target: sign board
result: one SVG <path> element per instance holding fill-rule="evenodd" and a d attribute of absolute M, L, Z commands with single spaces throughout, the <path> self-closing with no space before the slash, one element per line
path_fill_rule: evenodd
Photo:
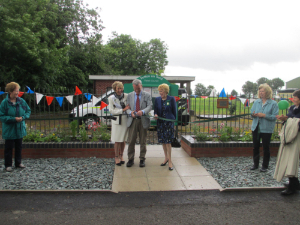
<path fill-rule="evenodd" d="M 228 108 L 229 104 L 229 103 L 228 99 L 217 99 L 217 108 Z"/>

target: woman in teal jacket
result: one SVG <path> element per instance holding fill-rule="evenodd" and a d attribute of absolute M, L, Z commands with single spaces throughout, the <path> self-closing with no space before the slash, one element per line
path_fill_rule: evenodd
<path fill-rule="evenodd" d="M 5 167 L 6 171 L 11 172 L 12 170 L 12 155 L 13 147 L 15 144 L 15 167 L 24 168 L 26 167 L 21 163 L 22 141 L 24 136 L 26 136 L 26 132 L 25 119 L 29 119 L 31 112 L 30 108 L 27 104 L 22 98 L 18 97 L 20 86 L 16 82 L 12 82 L 6 85 L 6 92 L 8 92 L 7 97 L 1 102 L 0 109 L 0 119 L 2 122 L 2 136 L 5 141 L 5 150 L 4 154 L 5 162 Z"/>
<path fill-rule="evenodd" d="M 253 158 L 254 164 L 251 168 L 251 170 L 257 169 L 259 165 L 259 158 L 260 154 L 259 150 L 260 144 L 260 139 L 262 139 L 262 142 L 264 154 L 262 166 L 260 170 L 262 172 L 266 172 L 269 166 L 270 154 L 269 146 L 270 144 L 272 133 L 273 133 L 279 110 L 277 103 L 271 99 L 272 94 L 272 90 L 268 84 L 260 84 L 258 92 L 259 99 L 255 101 L 251 109 L 252 116 L 253 120 L 251 129 L 253 137 Z"/>

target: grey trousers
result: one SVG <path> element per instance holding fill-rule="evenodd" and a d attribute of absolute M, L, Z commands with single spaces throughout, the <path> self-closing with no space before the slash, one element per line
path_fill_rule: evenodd
<path fill-rule="evenodd" d="M 149 129 L 145 129 L 142 125 L 142 123 L 141 119 L 133 119 L 131 126 L 128 129 L 128 139 L 129 143 L 128 150 L 128 159 L 130 160 L 134 160 L 135 152 L 135 146 L 137 138 L 137 133 L 139 133 L 140 147 L 140 157 L 139 155 L 140 160 L 145 160 L 146 150 L 147 152 L 146 146 L 147 130 Z"/>

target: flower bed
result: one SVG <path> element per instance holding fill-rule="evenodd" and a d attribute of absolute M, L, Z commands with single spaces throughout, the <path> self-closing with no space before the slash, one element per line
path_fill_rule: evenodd
<path fill-rule="evenodd" d="M 37 143 L 31 142 L 23 143 L 22 156 L 24 158 L 84 158 L 90 157 L 105 158 L 114 158 L 114 143 L 110 142 L 58 142 L 60 143 L 54 142 L 41 142 Z M 4 143 L 0 143 L 0 158 L 4 158 Z"/>
<path fill-rule="evenodd" d="M 253 151 L 252 142 L 244 142 L 238 141 L 226 142 L 222 142 L 204 141 L 202 142 L 195 140 L 194 135 L 182 135 L 181 140 L 181 145 L 183 149 L 187 152 L 189 156 L 194 157 L 227 157 L 253 156 Z M 273 141 L 270 145 L 271 156 L 276 156 L 279 148 L 280 142 L 278 141 Z M 261 154 L 263 152 L 261 146 Z"/>

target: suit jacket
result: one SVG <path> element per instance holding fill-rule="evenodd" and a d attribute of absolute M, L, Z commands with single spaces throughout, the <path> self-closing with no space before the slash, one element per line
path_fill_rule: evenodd
<path fill-rule="evenodd" d="M 165 113 L 166 111 L 166 119 L 171 119 L 175 120 L 176 118 L 177 111 L 176 108 L 176 102 L 174 97 L 168 95 L 167 97 L 167 101 L 170 101 L 170 105 L 166 106 Z M 162 117 L 162 106 L 161 101 L 162 103 L 162 99 L 161 97 L 157 97 L 155 100 L 154 111 L 154 115 L 156 114 L 160 117 Z"/>
<path fill-rule="evenodd" d="M 142 91 L 141 94 L 140 106 L 140 110 L 144 110 L 145 114 L 143 115 L 148 115 L 149 113 L 152 109 L 152 102 L 150 94 L 146 92 Z M 135 102 L 134 103 L 135 97 L 135 92 L 132 92 L 128 94 L 127 100 L 127 104 L 129 104 L 130 108 L 127 112 L 129 114 L 134 110 L 134 106 Z M 146 117 L 143 116 L 141 120 L 142 120 L 142 124 L 145 129 L 148 129 L 150 126 L 150 118 Z M 127 127 L 130 127 L 132 123 L 133 119 L 131 116 L 129 116 L 127 122 Z"/>

